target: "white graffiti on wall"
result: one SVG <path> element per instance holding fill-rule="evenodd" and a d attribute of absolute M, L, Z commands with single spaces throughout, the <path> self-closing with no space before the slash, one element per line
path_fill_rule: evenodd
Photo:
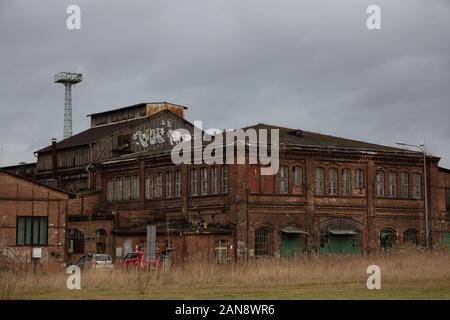
<path fill-rule="evenodd" d="M 132 138 L 135 144 L 144 148 L 147 148 L 154 145 L 158 145 L 163 144 L 168 140 L 171 145 L 175 145 L 183 141 L 187 141 L 191 140 L 191 136 L 184 131 L 186 130 L 171 129 L 171 124 L 170 120 L 164 121 L 163 119 L 161 122 L 161 127 L 153 128 L 149 128 L 142 131 L 140 130 L 133 134 Z"/>

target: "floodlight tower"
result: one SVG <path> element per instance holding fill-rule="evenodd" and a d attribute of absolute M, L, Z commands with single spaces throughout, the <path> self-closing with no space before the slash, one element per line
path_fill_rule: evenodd
<path fill-rule="evenodd" d="M 60 72 L 54 76 L 54 82 L 63 84 L 65 87 L 65 97 L 64 120 L 64 133 L 63 138 L 66 139 L 72 136 L 72 104 L 71 91 L 71 87 L 78 83 L 82 81 L 82 74 L 76 73 Z"/>

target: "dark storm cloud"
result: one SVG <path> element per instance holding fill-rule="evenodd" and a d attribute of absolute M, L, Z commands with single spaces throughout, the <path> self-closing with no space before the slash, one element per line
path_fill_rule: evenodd
<path fill-rule="evenodd" d="M 336 1 L 265 0 L 189 1 L 22 1 L 0 1 L 0 113 L 0 142 L 3 146 L 5 162 L 33 161 L 32 152 L 48 144 L 52 137 L 61 138 L 63 122 L 63 87 L 52 82 L 52 76 L 59 71 L 83 72 L 85 80 L 74 89 L 74 131 L 78 132 L 89 126 L 85 114 L 146 101 L 169 101 L 189 106 L 187 117 L 191 120 L 203 120 L 206 127 L 226 128 L 264 122 L 390 145 L 401 139 L 414 143 L 426 142 L 431 153 L 444 157 L 440 164 L 450 166 L 450 151 L 448 146 L 450 109 L 450 41 L 450 3 L 444 0 Z M 69 32 L 65 27 L 67 5 L 77 3 L 82 9 L 82 30 Z M 379 4 L 382 10 L 382 30 L 370 31 L 365 27 L 366 9 L 369 4 Z"/>

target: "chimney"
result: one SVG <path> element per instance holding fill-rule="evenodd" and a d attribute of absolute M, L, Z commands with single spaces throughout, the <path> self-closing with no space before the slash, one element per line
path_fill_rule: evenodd
<path fill-rule="evenodd" d="M 52 138 L 52 160 L 53 178 L 56 179 L 57 179 L 57 150 L 56 146 L 57 142 L 56 138 Z"/>

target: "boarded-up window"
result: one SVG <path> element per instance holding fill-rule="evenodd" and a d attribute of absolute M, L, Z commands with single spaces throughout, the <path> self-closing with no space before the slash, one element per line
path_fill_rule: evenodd
<path fill-rule="evenodd" d="M 413 176 L 413 197 L 416 198 L 420 198 L 421 196 L 421 179 L 422 181 L 421 174 L 419 173 L 414 173 Z"/>
<path fill-rule="evenodd" d="M 218 184 L 217 175 L 217 167 L 213 166 L 210 171 L 211 171 L 211 194 L 217 194 L 217 182 Z"/>
<path fill-rule="evenodd" d="M 190 194 L 194 196 L 198 194 L 198 189 L 197 191 L 198 185 L 198 180 L 197 173 L 197 169 L 191 169 L 190 172 Z"/>
<path fill-rule="evenodd" d="M 324 193 L 324 179 L 325 171 L 324 169 L 319 167 L 320 168 L 316 168 L 315 173 L 315 194 L 318 195 L 323 195 Z"/>
<path fill-rule="evenodd" d="M 146 176 L 146 181 L 145 186 L 146 190 L 145 193 L 145 198 L 148 200 L 153 199 L 154 193 L 154 187 L 153 174 L 151 173 L 147 173 Z"/>
<path fill-rule="evenodd" d="M 222 180 L 222 193 L 228 193 L 229 191 L 229 174 L 228 167 L 226 166 L 222 166 L 222 170 L 221 174 Z"/>
<path fill-rule="evenodd" d="M 158 198 L 162 197 L 162 189 L 163 185 L 162 178 L 162 173 L 158 173 L 157 172 L 156 177 L 155 194 L 154 194 L 156 198 Z"/>
<path fill-rule="evenodd" d="M 289 184 L 288 182 L 289 178 L 288 174 L 289 172 L 289 168 L 286 166 L 282 166 L 279 168 L 279 172 L 278 179 L 279 179 L 278 183 L 279 187 L 278 190 L 280 194 L 287 194 L 289 191 Z"/>
<path fill-rule="evenodd" d="M 396 172 L 392 171 L 389 171 L 388 174 L 388 196 L 391 197 L 396 197 L 397 183 L 397 176 Z"/>
<path fill-rule="evenodd" d="M 166 198 L 172 198 L 172 172 L 166 172 L 165 177 L 165 194 Z"/>
<path fill-rule="evenodd" d="M 180 197 L 181 195 L 181 172 L 179 171 L 175 171 L 175 197 Z"/>
<path fill-rule="evenodd" d="M 400 197 L 403 198 L 408 198 L 409 194 L 409 175 L 407 172 L 404 172 L 400 173 Z"/>
<path fill-rule="evenodd" d="M 333 168 L 330 168 L 328 171 L 328 194 L 332 195 L 336 195 L 338 193 L 337 182 L 337 169 Z"/>
<path fill-rule="evenodd" d="M 249 169 L 249 192 L 256 193 L 260 192 L 260 177 L 259 166 L 257 165 L 251 165 Z"/>

